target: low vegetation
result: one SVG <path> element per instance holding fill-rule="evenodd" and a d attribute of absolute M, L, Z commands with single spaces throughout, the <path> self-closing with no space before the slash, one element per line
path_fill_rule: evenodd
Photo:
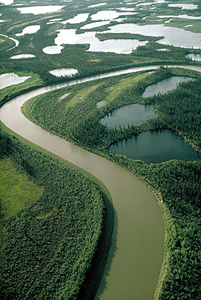
<path fill-rule="evenodd" d="M 94 183 L 78 171 L 55 159 L 41 153 L 22 143 L 17 139 L 1 132 L 1 148 L 0 173 L 1 177 L 0 194 L 1 203 L 0 212 L 0 240 L 1 266 L 0 283 L 2 299 L 32 299 L 57 298 L 74 299 L 78 292 L 93 258 L 102 229 L 104 208 L 103 203 L 103 195 Z"/>
<path fill-rule="evenodd" d="M 5 51 L 9 49 L 15 45 L 15 42 L 4 36 L 0 34 L 0 52 L 1 52 Z"/>

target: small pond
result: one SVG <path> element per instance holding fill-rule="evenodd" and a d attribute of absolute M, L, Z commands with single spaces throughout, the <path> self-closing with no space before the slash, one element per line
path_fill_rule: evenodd
<path fill-rule="evenodd" d="M 181 10 L 186 10 L 184 9 L 189 10 L 193 10 L 198 8 L 198 5 L 192 4 L 168 4 L 168 7 L 177 7 L 183 9 Z"/>
<path fill-rule="evenodd" d="M 90 16 L 92 20 L 96 21 L 105 20 L 109 20 L 111 21 L 119 17 L 119 16 L 126 15 L 133 15 L 137 13 L 131 12 L 120 12 L 109 10 L 107 11 L 100 11 L 95 14 L 94 14 Z"/>
<path fill-rule="evenodd" d="M 200 155 L 196 152 L 189 146 L 179 137 L 175 134 L 169 130 L 161 130 L 157 131 L 150 131 L 144 132 L 140 134 L 136 137 L 135 136 L 126 140 L 121 141 L 116 144 L 111 146 L 109 150 L 116 154 L 123 154 L 135 159 L 144 161 L 147 163 L 158 163 L 169 160 L 173 159 L 182 160 L 195 160 L 200 159 Z"/>
<path fill-rule="evenodd" d="M 31 77 L 29 76 L 18 76 L 17 74 L 13 73 L 8 73 L 0 75 L 0 89 L 2 89 L 9 86 L 18 84 L 23 82 L 29 78 Z"/>
<path fill-rule="evenodd" d="M 183 82 L 187 82 L 193 80 L 191 77 L 177 76 L 172 76 L 172 77 L 162 80 L 155 84 L 151 85 L 147 87 L 142 95 L 145 98 L 151 97 L 160 94 L 164 94 L 175 89 L 179 84 Z"/>
<path fill-rule="evenodd" d="M 9 58 L 12 59 L 23 59 L 34 58 L 35 56 L 36 55 L 28 54 L 19 54 L 21 55 L 16 55 Z"/>
<path fill-rule="evenodd" d="M 169 49 L 165 48 L 159 48 L 161 49 L 156 49 L 157 51 L 162 52 L 166 52 L 171 51 Z"/>
<path fill-rule="evenodd" d="M 54 45 L 52 46 L 48 46 L 44 48 L 43 47 L 43 52 L 46 54 L 54 55 L 55 54 L 60 54 L 64 47 L 60 45 Z"/>
<path fill-rule="evenodd" d="M 131 125 L 138 125 L 146 120 L 154 118 L 155 116 L 153 105 L 132 104 L 131 105 L 127 105 L 120 108 L 114 111 L 103 118 L 100 121 L 101 124 L 113 129 L 120 127 L 127 127 Z"/>
<path fill-rule="evenodd" d="M 135 11 L 135 8 L 132 8 L 120 7 L 121 8 L 116 8 L 120 11 L 132 11 L 130 12 Z"/>
<path fill-rule="evenodd" d="M 185 57 L 194 61 L 201 61 L 201 55 L 199 54 L 189 54 L 185 56 Z"/>
<path fill-rule="evenodd" d="M 60 69 L 56 69 L 49 71 L 50 73 L 51 74 L 57 77 L 63 77 L 67 76 L 70 77 L 78 73 L 78 70 L 70 68 L 64 68 Z"/>
<path fill-rule="evenodd" d="M 100 101 L 96 103 L 96 107 L 99 108 L 100 108 L 106 105 L 107 102 L 104 100 L 102 101 Z"/>
<path fill-rule="evenodd" d="M 40 30 L 40 25 L 31 25 L 33 26 L 28 26 L 23 29 L 21 33 L 17 33 L 16 36 L 22 36 L 26 34 L 31 34 L 35 33 Z"/>
<path fill-rule="evenodd" d="M 84 22 L 88 19 L 89 13 L 82 13 L 80 14 L 79 14 L 72 18 L 62 22 L 60 23 L 64 24 L 68 24 L 66 23 L 73 24 L 78 24 Z"/>

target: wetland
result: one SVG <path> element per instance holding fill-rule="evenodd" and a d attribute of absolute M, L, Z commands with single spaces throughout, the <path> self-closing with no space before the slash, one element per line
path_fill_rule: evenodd
<path fill-rule="evenodd" d="M 200 128 L 200 60 L 201 50 L 200 12 L 201 6 L 198 0 L 191 2 L 185 0 L 177 4 L 172 1 L 118 1 L 114 0 L 98 3 L 94 0 L 88 1 L 44 1 L 42 6 L 39 0 L 22 2 L 1 0 L 0 5 L 0 16 L 4 22 L 0 22 L 0 83 L 4 83 L 4 76 L 16 75 L 1 88 L 0 104 L 8 102 L 0 111 L 1 119 L 13 132 L 6 133 L 5 124 L 0 132 L 0 153 L 9 158 L 0 160 L 0 165 L 7 166 L 8 172 L 23 173 L 27 179 L 35 182 L 28 188 L 31 195 L 32 188 L 41 191 L 48 185 L 45 194 L 39 193 L 37 202 L 34 198 L 31 206 L 18 211 L 16 218 L 8 218 L 5 222 L 4 195 L 0 197 L 0 231 L 6 223 L 9 239 L 4 229 L 2 246 L 5 250 L 3 280 L 2 292 L 9 298 L 15 295 L 28 299 L 35 297 L 69 297 L 68 289 L 75 297 L 109 299 L 170 299 L 198 299 L 200 273 L 198 268 L 200 207 Z M 91 174 L 97 185 L 97 189 L 79 174 L 61 165 L 60 158 L 73 164 Z M 101 205 L 106 203 L 99 192 L 102 187 L 108 198 L 111 194 L 114 218 L 106 207 L 102 216 Z M 98 237 L 102 217 L 109 223 L 108 241 Z M 92 251 L 99 240 L 104 246 L 101 266 L 93 263 L 101 257 Z M 33 96 L 23 107 L 23 112 L 34 124 L 21 115 L 19 104 Z M 111 147 L 121 147 L 129 153 L 120 150 L 118 156 Z M 43 147 L 36 154 L 33 144 Z M 155 71 L 161 66 L 175 65 L 173 69 L 161 68 Z M 90 266 L 96 270 L 90 275 L 86 271 Z M 68 268 L 77 263 L 74 274 Z M 30 148 L 21 136 L 32 142 Z M 29 79 L 22 82 L 16 81 L 16 77 Z M 173 86 L 165 91 L 169 79 Z M 17 195 L 10 190 L 14 203 Z M 44 148 L 53 154 L 43 154 Z M 86 272 L 88 281 L 82 282 Z M 16 131 L 19 137 L 11 137 Z M 24 186 L 18 186 L 22 193 Z M 49 261 L 54 256 L 57 261 Z M 140 73 L 131 75 L 134 70 Z M 10 181 L 5 179 L 4 186 Z M 56 71 L 56 76 L 49 71 Z M 162 272 L 159 277 L 162 261 Z M 166 239 L 164 244 L 164 230 Z"/>

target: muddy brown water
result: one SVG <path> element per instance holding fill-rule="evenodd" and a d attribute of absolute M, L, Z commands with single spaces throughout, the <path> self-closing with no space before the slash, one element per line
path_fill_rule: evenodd
<path fill-rule="evenodd" d="M 103 158 L 89 152 L 42 129 L 25 118 L 21 111 L 21 107 L 25 101 L 35 96 L 66 86 L 76 84 L 101 78 L 140 71 L 154 70 L 160 66 L 148 66 L 104 74 L 79 80 L 73 80 L 67 83 L 38 89 L 15 98 L 3 106 L 0 111 L 0 120 L 10 129 L 26 139 L 82 169 L 90 173 L 101 181 L 107 188 L 112 198 L 114 210 L 116 214 L 115 221 L 115 229 L 111 249 L 107 261 L 107 265 L 96 298 L 103 300 L 136 300 L 149 300 L 153 298 L 159 275 L 163 257 L 164 227 L 162 216 L 156 201 L 148 186 L 133 175 L 119 166 Z M 196 70 L 201 72 L 201 67 L 191 66 L 183 66 L 183 67 Z"/>

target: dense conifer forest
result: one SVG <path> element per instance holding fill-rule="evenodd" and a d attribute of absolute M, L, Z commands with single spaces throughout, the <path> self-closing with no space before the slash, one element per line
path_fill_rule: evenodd
<path fill-rule="evenodd" d="M 1 209 L 0 213 L 1 223 L 0 231 L 1 249 L 1 275 L 0 282 L 2 299 L 30 299 L 59 298 L 72 299 L 76 296 L 88 270 L 93 256 L 97 247 L 97 242 L 101 234 L 104 209 L 103 195 L 94 183 L 79 171 L 63 163 L 52 157 L 45 155 L 5 133 L 1 132 L 0 146 L 1 156 L 0 162 L 1 182 L 0 196 L 1 200 Z"/>
<path fill-rule="evenodd" d="M 201 73 L 181 68 L 166 68 L 167 65 L 182 65 L 201 66 L 201 48 L 200 41 L 197 37 L 200 33 L 201 4 L 199 0 L 168 1 L 164 0 L 144 1 L 146 0 L 126 1 L 111 0 L 100 2 L 93 0 L 67 0 L 21 1 L 15 0 L 8 3 L 4 0 L 0 4 L 0 76 L 10 73 L 31 77 L 20 84 L 12 84 L 4 88 L 0 88 L 0 108 L 15 97 L 38 88 L 109 72 L 135 67 L 150 66 L 161 66 L 158 70 L 138 72 L 134 74 L 116 76 L 70 86 L 35 97 L 24 104 L 22 111 L 26 117 L 46 130 L 83 148 L 108 159 L 121 166 L 138 177 L 152 189 L 164 217 L 165 229 L 164 259 L 154 299 L 165 300 L 169 299 L 200 300 L 201 291 L 200 282 L 201 271 L 200 259 L 201 235 L 200 207 L 201 191 L 201 132 L 200 128 L 201 112 Z M 10 131 L 1 122 L 0 130 L 0 299 L 78 299 L 83 300 L 94 299 L 104 271 L 113 234 L 115 214 L 108 192 L 101 183 L 69 164 L 20 138 Z M 171 160 L 160 163 L 148 163 L 110 152 L 111 146 L 147 131 L 155 132 L 162 129 L 169 130 L 198 153 L 198 159 L 194 161 Z M 155 117 L 147 120 L 138 125 L 118 126 L 112 129 L 100 123 L 103 118 L 129 104 L 150 104 L 154 106 Z M 143 93 L 147 87 L 171 76 L 192 77 L 191 81 L 180 84 L 175 90 L 144 99 Z M 127 47 L 117 53 L 113 49 L 107 52 L 102 51 L 90 51 L 91 38 L 104 43 L 122 41 L 126 46 L 129 41 L 145 42 L 144 46 L 139 46 L 129 52 Z M 160 42 L 163 37 L 157 34 L 143 33 L 113 32 L 112 27 L 136 25 L 141 28 L 150 26 L 167 27 L 172 32 L 165 41 Z M 70 29 L 69 39 L 60 45 L 62 49 L 61 53 L 45 53 L 44 48 L 55 46 L 59 31 Z M 62 8 L 50 13 L 21 13 L 19 8 L 40 6 L 61 5 Z M 57 77 L 51 74 L 50 69 L 77 69 L 76 74 L 71 77 L 65 76 Z M 173 44 L 177 39 L 170 41 L 178 29 L 185 30 L 184 38 L 180 46 Z M 24 29 L 38 24 L 40 28 L 37 32 L 23 34 Z M 88 15 L 85 21 L 78 22 L 73 19 L 83 14 Z M 16 55 L 31 54 L 32 58 L 13 59 Z M 79 38 L 76 43 L 70 40 L 72 31 Z M 198 44 L 186 46 L 185 41 L 194 43 L 194 37 Z M 103 19 L 96 16 L 103 11 L 104 15 Z M 104 17 L 109 13 L 114 13 L 115 17 Z M 101 107 L 97 107 L 100 102 L 105 104 Z M 96 22 L 101 24 L 93 27 Z"/>
<path fill-rule="evenodd" d="M 130 159 L 125 156 L 117 155 L 108 152 L 109 145 L 122 139 L 138 134 L 143 131 L 165 128 L 174 131 L 179 135 L 199 152 L 201 151 L 200 144 L 200 105 L 201 101 L 200 94 L 200 75 L 193 72 L 163 68 L 151 74 L 142 74 L 110 79 L 106 81 L 102 80 L 94 84 L 85 84 L 80 86 L 78 90 L 72 87 L 67 89 L 69 96 L 63 100 L 58 101 L 65 90 L 52 92 L 48 96 L 44 95 L 27 102 L 23 109 L 26 114 L 40 126 L 76 143 L 117 162 L 147 181 L 150 185 L 160 196 L 159 202 L 165 204 L 166 209 L 164 213 L 167 219 L 167 238 L 165 248 L 165 263 L 163 271 L 165 275 L 159 299 L 166 299 L 171 295 L 172 299 L 199 299 L 200 290 L 199 283 L 200 270 L 199 260 L 200 234 L 200 179 L 201 169 L 200 160 L 192 162 L 186 162 L 174 160 L 158 164 L 148 164 Z M 104 115 L 124 105 L 136 102 L 154 104 L 157 115 L 154 119 L 149 120 L 138 126 L 131 126 L 130 128 L 108 129 L 99 122 Z M 194 80 L 179 85 L 176 90 L 160 95 L 149 98 L 142 98 L 142 94 L 147 86 L 174 75 L 180 75 L 191 76 Z M 104 99 L 107 101 L 106 107 L 96 108 L 96 103 Z M 85 91 L 83 98 L 79 98 L 80 90 Z M 124 88 L 118 91 L 118 86 L 123 84 Z"/>

